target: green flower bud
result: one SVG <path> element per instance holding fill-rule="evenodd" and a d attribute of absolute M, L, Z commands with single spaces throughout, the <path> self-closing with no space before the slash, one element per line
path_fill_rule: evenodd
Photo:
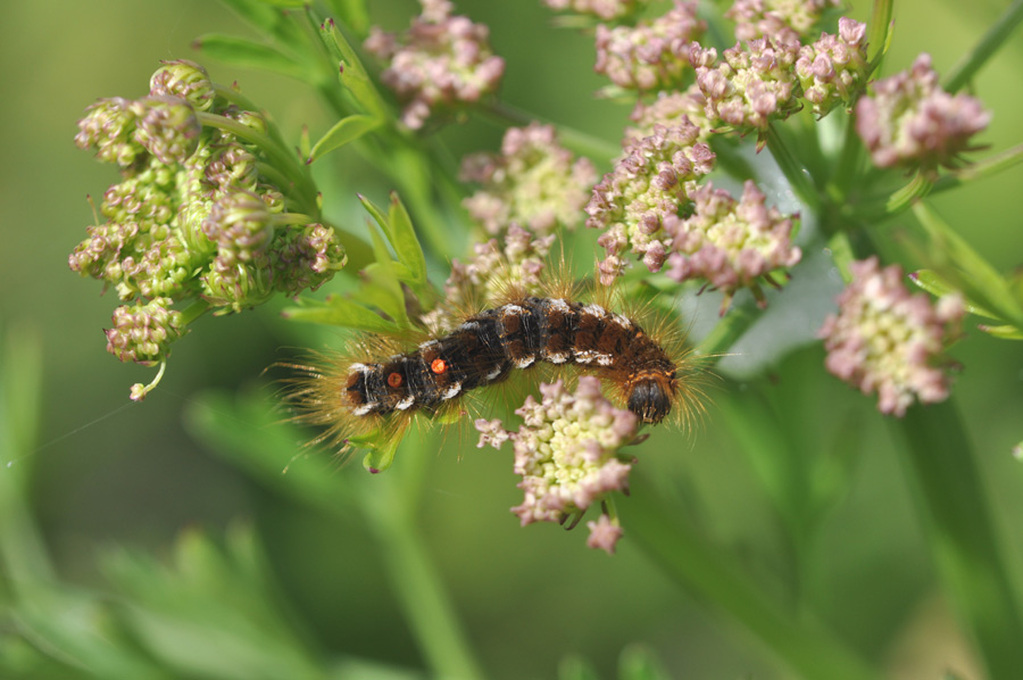
<path fill-rule="evenodd" d="M 209 111 L 215 102 L 215 92 L 213 84 L 204 68 L 192 61 L 181 59 L 162 62 L 163 66 L 152 75 L 150 82 L 150 94 L 183 98 L 197 111 Z"/>

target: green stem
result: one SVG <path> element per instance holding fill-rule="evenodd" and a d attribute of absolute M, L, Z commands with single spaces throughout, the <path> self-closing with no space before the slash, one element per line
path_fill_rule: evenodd
<path fill-rule="evenodd" d="M 871 54 L 869 56 L 870 72 L 874 73 L 879 67 L 884 56 L 887 51 L 891 35 L 893 4 L 893 0 L 875 0 L 873 5 L 869 28 L 868 43 Z"/>
<path fill-rule="evenodd" d="M 911 407 L 904 418 L 892 421 L 893 432 L 907 445 L 899 448 L 905 453 L 908 474 L 919 502 L 939 574 L 956 608 L 973 633 L 986 662 L 989 678 L 1017 678 L 1023 666 L 1023 623 L 1018 596 L 1007 567 L 988 504 L 988 499 L 976 461 L 976 455 L 967 439 L 959 412 L 951 402 Z"/>
<path fill-rule="evenodd" d="M 489 106 L 478 109 L 481 116 L 485 121 L 502 129 L 512 126 L 525 126 L 532 122 L 539 122 L 552 125 L 557 129 L 558 136 L 565 147 L 577 153 L 588 157 L 597 162 L 603 162 L 616 158 L 623 153 L 619 145 L 566 125 L 560 124 L 511 106 L 506 103 L 497 101 Z"/>
<path fill-rule="evenodd" d="M 289 179 L 289 183 L 279 186 L 283 190 L 288 190 L 290 184 L 299 192 L 297 197 L 304 211 L 319 215 L 317 204 L 317 190 L 305 166 L 301 165 L 297 156 L 289 151 L 273 137 L 225 116 L 198 111 L 197 118 L 202 125 L 227 131 L 257 146 L 267 154 L 271 164 L 283 172 Z"/>
<path fill-rule="evenodd" d="M 835 171 L 827 185 L 826 191 L 830 200 L 836 205 L 844 205 L 848 196 L 850 188 L 857 175 L 862 163 L 865 148 L 861 142 L 856 131 L 856 117 L 854 113 L 847 116 L 843 145 L 838 159 L 835 165 Z"/>
<path fill-rule="evenodd" d="M 944 175 L 936 181 L 933 189 L 934 193 L 957 187 L 968 182 L 992 176 L 1023 162 L 1023 144 L 1011 148 L 950 174 Z"/>
<path fill-rule="evenodd" d="M 418 474 L 409 475 L 409 470 L 392 470 L 372 480 L 377 484 L 367 484 L 361 496 L 362 506 L 371 525 L 376 532 L 383 560 L 398 599 L 433 676 L 463 680 L 486 677 L 472 652 L 439 574 L 415 525 L 415 516 L 408 500 L 415 497 L 406 493 L 411 484 L 417 486 Z"/>
<path fill-rule="evenodd" d="M 749 580 L 733 561 L 712 544 L 674 508 L 665 507 L 656 501 L 658 494 L 654 488 L 634 489 L 629 503 L 620 505 L 630 541 L 639 546 L 674 581 L 688 591 L 711 603 L 752 634 L 792 670 L 808 680 L 823 678 L 830 680 L 876 680 L 880 677 L 868 664 L 822 629 L 806 622 L 793 611 L 775 600 Z"/>
<path fill-rule="evenodd" d="M 727 352 L 752 325 L 759 318 L 761 310 L 752 301 L 745 304 L 733 306 L 707 336 L 701 341 L 697 350 L 698 354 L 706 357 L 715 364 L 722 357 L 727 356 Z"/>
<path fill-rule="evenodd" d="M 766 130 L 766 140 L 767 146 L 792 188 L 812 213 L 820 214 L 821 198 L 808 171 L 791 152 L 782 139 L 775 125 L 771 123 Z"/>
<path fill-rule="evenodd" d="M 210 304 L 206 301 L 201 299 L 197 299 L 182 311 L 181 322 L 183 326 L 187 326 L 201 316 L 210 309 Z"/>
<path fill-rule="evenodd" d="M 997 50 L 1001 48 L 1010 35 L 1023 20 L 1023 0 L 1016 0 L 999 18 L 988 30 L 975 47 L 966 54 L 961 59 L 946 76 L 945 90 L 953 94 L 969 83 L 979 70 Z"/>
<path fill-rule="evenodd" d="M 885 205 L 885 213 L 889 215 L 898 214 L 910 207 L 917 201 L 929 194 L 934 185 L 933 181 L 922 173 L 917 173 L 909 183 L 891 194 Z"/>

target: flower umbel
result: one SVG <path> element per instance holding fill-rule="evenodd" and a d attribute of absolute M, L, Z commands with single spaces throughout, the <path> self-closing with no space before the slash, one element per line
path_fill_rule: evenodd
<path fill-rule="evenodd" d="M 597 58 L 594 70 L 609 77 L 614 84 L 622 88 L 645 92 L 671 89 L 680 85 L 691 69 L 689 61 L 690 45 L 706 31 L 706 23 L 696 17 L 696 2 L 684 2 L 676 0 L 673 8 L 662 16 L 650 21 L 640 21 L 635 27 L 621 26 L 610 28 L 604 25 L 598 25 L 596 33 Z"/>
<path fill-rule="evenodd" d="M 638 419 L 631 411 L 615 408 L 601 393 L 600 379 L 590 376 L 582 376 L 574 392 L 570 392 L 561 381 L 540 386 L 542 400 L 538 403 L 531 395 L 516 413 L 525 420 L 519 431 L 507 434 L 513 443 L 515 454 L 515 472 L 523 477 L 518 486 L 526 494 L 523 503 L 511 509 L 524 526 L 537 521 L 563 522 L 573 516 L 581 516 L 591 504 L 602 501 L 612 491 L 627 491 L 627 477 L 633 463 L 619 457 L 619 449 L 632 441 L 638 429 Z M 497 434 L 495 422 L 477 421 L 477 427 L 483 435 L 481 445 L 490 444 L 498 448 L 505 438 Z M 617 536 L 603 528 L 595 532 L 604 535 L 591 546 L 611 551 Z"/>
<path fill-rule="evenodd" d="M 839 21 L 839 31 L 837 35 L 823 34 L 815 43 L 801 47 L 795 67 L 803 92 L 803 97 L 810 103 L 815 114 L 822 117 L 838 105 L 851 106 L 865 86 L 869 66 L 867 62 L 866 25 L 843 16 Z"/>
<path fill-rule="evenodd" d="M 881 268 L 876 257 L 851 264 L 853 279 L 838 298 L 839 312 L 827 318 L 819 333 L 828 351 L 826 365 L 829 371 L 865 394 L 877 393 L 879 397 L 878 410 L 901 417 L 913 402 L 930 403 L 944 401 L 949 395 L 948 367 L 951 363 L 944 353 L 946 346 L 959 337 L 965 309 L 962 297 L 957 294 L 944 296 L 933 305 L 925 293 L 910 294 L 903 282 L 903 270 L 897 265 Z"/>
<path fill-rule="evenodd" d="M 560 11 L 568 10 L 580 14 L 589 14 L 605 21 L 617 20 L 629 16 L 647 4 L 651 0 L 543 0 L 544 4 L 549 8 Z"/>
<path fill-rule="evenodd" d="M 665 220 L 683 210 L 689 201 L 689 194 L 695 187 L 695 182 L 713 169 L 715 154 L 705 142 L 698 141 L 702 132 L 684 116 L 672 127 L 656 126 L 652 135 L 629 143 L 624 155 L 594 189 L 586 211 L 589 216 L 586 223 L 588 227 L 606 229 L 597 242 L 607 250 L 608 257 L 600 266 L 602 283 L 608 284 L 625 269 L 626 260 L 620 256 L 627 248 L 641 257 L 650 271 L 658 271 L 663 264 L 671 239 L 664 229 Z"/>
<path fill-rule="evenodd" d="M 717 51 L 713 48 L 693 47 L 691 54 L 696 73 L 696 82 L 706 99 L 706 114 L 716 127 L 729 126 L 741 135 L 753 131 L 763 134 L 771 120 L 784 118 L 799 109 L 800 86 L 793 67 L 799 52 L 799 44 L 764 37 L 724 50 L 721 61 L 717 61 Z"/>
<path fill-rule="evenodd" d="M 334 231 L 322 226 L 309 177 L 295 159 L 291 168 L 278 160 L 273 180 L 259 170 L 271 158 L 289 158 L 268 135 L 268 122 L 257 112 L 244 110 L 219 95 L 204 70 L 190 61 L 166 62 L 152 77 L 150 95 L 134 101 L 120 98 L 102 100 L 88 109 L 75 142 L 82 148 L 94 148 L 99 159 L 120 165 L 122 180 L 105 191 L 99 212 L 106 222 L 88 227 L 88 236 L 69 256 L 70 269 L 112 285 L 125 305 L 115 313 L 115 328 L 108 332 L 108 350 L 121 360 L 150 364 L 166 360 L 172 342 L 183 335 L 186 324 L 207 308 L 219 315 L 260 305 L 276 292 L 292 295 L 324 283 L 347 259 Z M 186 320 L 173 308 L 189 306 Z M 274 183 L 283 177 L 282 188 Z"/>
<path fill-rule="evenodd" d="M 403 123 L 411 129 L 421 129 L 429 118 L 444 110 L 452 110 L 473 103 L 496 91 L 504 72 L 504 59 L 494 55 L 489 45 L 489 30 L 485 25 L 474 23 L 465 16 L 452 16 L 453 4 L 447 0 L 420 0 L 423 10 L 421 15 L 413 19 L 407 32 L 400 36 L 373 27 L 364 45 L 367 50 L 388 64 L 381 74 L 382 81 L 394 91 L 404 106 L 401 117 Z"/>
<path fill-rule="evenodd" d="M 587 158 L 576 158 L 558 143 L 554 126 L 533 123 L 524 128 L 510 128 L 504 135 L 500 154 L 480 153 L 467 156 L 462 162 L 462 179 L 479 183 L 483 187 L 462 203 L 471 215 L 492 234 L 502 234 L 510 225 L 515 224 L 541 235 L 549 233 L 558 227 L 573 228 L 578 225 L 592 186 L 597 180 L 596 169 Z"/>
<path fill-rule="evenodd" d="M 872 95 L 861 98 L 856 107 L 856 129 L 867 148 L 875 165 L 884 168 L 896 166 L 919 168 L 926 173 L 933 173 L 940 166 L 955 167 L 959 160 L 959 154 L 971 149 L 970 140 L 972 136 L 986 128 L 991 117 L 977 98 L 964 94 L 953 95 L 942 90 L 928 54 L 920 54 L 910 69 L 873 83 Z"/>
<path fill-rule="evenodd" d="M 114 327 L 105 331 L 108 343 L 106 349 L 121 360 L 145 364 L 155 363 L 166 355 L 169 344 L 179 338 L 185 331 L 181 322 L 182 314 L 170 308 L 173 301 L 168 298 L 155 298 L 147 303 L 133 306 L 120 306 L 116 308 L 112 317 Z"/>
<path fill-rule="evenodd" d="M 764 303 L 758 280 L 767 279 L 773 271 L 793 266 L 800 261 L 802 254 L 800 249 L 792 244 L 793 219 L 766 205 L 766 197 L 750 179 L 746 181 L 742 197 L 738 202 L 725 191 L 713 188 L 712 184 L 702 185 L 692 193 L 693 207 L 690 217 L 669 216 L 664 223 L 665 232 L 672 236 L 671 253 L 667 258 L 668 276 L 680 282 L 692 279 L 703 279 L 725 294 L 722 313 L 728 306 L 732 295 L 742 287 L 750 288 L 759 302 Z"/>
<path fill-rule="evenodd" d="M 826 8 L 840 6 L 840 0 L 736 0 L 724 15 L 736 22 L 735 37 L 740 40 L 751 40 L 763 37 L 770 37 L 775 40 L 798 45 L 801 38 L 808 36 L 821 17 Z"/>

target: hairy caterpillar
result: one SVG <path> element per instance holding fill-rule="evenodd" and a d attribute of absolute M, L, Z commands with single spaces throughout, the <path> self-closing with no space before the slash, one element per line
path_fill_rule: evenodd
<path fill-rule="evenodd" d="M 671 415 L 684 420 L 698 403 L 688 398 L 699 391 L 691 379 L 691 365 L 677 335 L 662 331 L 651 334 L 633 320 L 596 303 L 584 303 L 560 297 L 512 295 L 506 303 L 470 315 L 445 336 L 433 337 L 426 334 L 415 344 L 401 344 L 390 338 L 365 336 L 347 356 L 320 357 L 320 367 L 296 366 L 303 374 L 292 397 L 301 411 L 300 420 L 328 428 L 318 441 L 328 439 L 375 448 L 374 443 L 358 440 L 369 433 L 387 442 L 401 435 L 416 413 L 443 418 L 457 410 L 461 398 L 475 389 L 505 381 L 515 369 L 527 369 L 543 363 L 592 371 L 616 388 L 620 401 L 644 423 L 658 423 Z"/>

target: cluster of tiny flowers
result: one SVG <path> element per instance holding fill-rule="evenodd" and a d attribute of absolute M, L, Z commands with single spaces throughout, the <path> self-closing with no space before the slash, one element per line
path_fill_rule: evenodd
<path fill-rule="evenodd" d="M 706 29 L 706 22 L 696 17 L 696 2 L 683 2 L 676 0 L 674 7 L 661 17 L 648 21 L 640 21 L 635 27 L 619 26 L 612 28 L 599 24 L 596 33 L 597 60 L 594 68 L 596 72 L 606 75 L 619 87 L 643 92 L 670 89 L 681 85 L 684 78 L 691 70 L 689 54 L 692 42 L 700 37 Z"/>
<path fill-rule="evenodd" d="M 518 225 L 538 234 L 547 234 L 558 228 L 573 228 L 578 225 L 591 188 L 597 179 L 596 168 L 587 158 L 577 158 L 559 144 L 554 127 L 533 123 L 524 128 L 510 128 L 504 135 L 500 154 L 480 153 L 467 156 L 462 163 L 462 180 L 480 183 L 483 187 L 462 203 L 470 215 L 492 234 L 501 234 L 511 225 Z"/>
<path fill-rule="evenodd" d="M 108 343 L 107 350 L 122 361 L 130 361 L 142 364 L 153 364 L 166 355 L 169 345 L 183 334 L 184 330 L 181 318 L 181 313 L 170 308 L 173 301 L 167 298 L 155 298 L 147 303 L 118 307 L 113 314 L 113 328 L 105 331 Z"/>
<path fill-rule="evenodd" d="M 626 263 L 620 255 L 627 245 L 644 260 L 650 271 L 658 271 L 662 266 L 671 242 L 664 229 L 664 219 L 677 213 L 689 202 L 689 193 L 695 186 L 695 182 L 714 168 L 715 156 L 707 144 L 699 141 L 701 131 L 687 119 L 671 127 L 656 126 L 653 134 L 632 142 L 626 147 L 624 155 L 594 189 L 587 208 L 587 227 L 607 229 L 597 242 L 607 251 L 608 257 L 600 264 L 600 277 L 605 286 L 621 273 Z"/>
<path fill-rule="evenodd" d="M 698 141 L 707 141 L 713 132 L 713 127 L 706 113 L 706 98 L 695 84 L 683 91 L 661 91 L 655 100 L 648 104 L 642 101 L 638 101 L 629 118 L 635 125 L 626 129 L 623 144 L 628 145 L 653 134 L 656 126 L 669 127 L 692 124 L 699 129 Z"/>
<path fill-rule="evenodd" d="M 740 40 L 752 40 L 763 37 L 770 37 L 776 41 L 798 45 L 801 38 L 808 36 L 819 21 L 825 9 L 840 6 L 840 0 L 736 0 L 724 16 L 736 22 L 735 36 Z"/>
<path fill-rule="evenodd" d="M 799 44 L 776 41 L 765 37 L 724 50 L 721 62 L 715 49 L 693 45 L 691 52 L 692 62 L 696 72 L 696 83 L 706 99 L 706 114 L 715 126 L 727 126 L 741 134 L 753 131 L 763 133 L 772 119 L 786 117 L 800 108 L 801 89 L 794 67 L 799 54 Z"/>
<path fill-rule="evenodd" d="M 925 403 L 940 402 L 949 395 L 949 378 L 945 369 L 950 363 L 944 352 L 946 346 L 959 337 L 965 309 L 960 295 L 943 296 L 933 305 L 925 293 L 910 294 L 903 282 L 903 270 L 897 265 L 881 268 L 876 257 L 851 264 L 853 280 L 838 297 L 839 313 L 827 318 L 820 332 L 828 352 L 826 366 L 830 372 L 866 394 L 877 393 L 881 412 L 901 417 L 915 400 Z"/>
<path fill-rule="evenodd" d="M 664 223 L 665 232 L 672 237 L 671 254 L 667 260 L 668 276 L 680 282 L 695 279 L 703 279 L 725 294 L 724 309 L 728 306 L 731 296 L 740 288 L 749 287 L 759 301 L 763 301 L 758 282 L 762 278 L 769 280 L 772 271 L 793 266 L 801 260 L 801 250 L 790 242 L 793 225 L 791 218 L 766 205 L 766 197 L 751 180 L 747 180 L 740 200 L 736 201 L 728 192 L 713 188 L 711 183 L 701 186 L 691 193 L 693 204 L 692 214 L 687 217 L 669 216 Z"/>
<path fill-rule="evenodd" d="M 474 23 L 465 16 L 452 16 L 453 4 L 447 0 L 421 0 L 422 14 L 412 20 L 410 28 L 400 37 L 373 27 L 363 47 L 387 64 L 381 75 L 382 82 L 394 91 L 404 106 L 401 117 L 404 124 L 411 129 L 420 129 L 430 117 L 440 110 L 451 110 L 477 102 L 483 97 L 496 91 L 503 75 L 505 64 L 503 59 L 494 55 L 489 45 L 489 29 L 484 25 Z"/>
<path fill-rule="evenodd" d="M 451 265 L 452 272 L 444 286 L 446 303 L 423 316 L 422 322 L 434 332 L 448 332 L 462 321 L 454 311 L 463 306 L 492 305 L 503 299 L 511 291 L 530 295 L 539 294 L 543 288 L 541 278 L 550 249 L 556 239 L 556 235 L 537 236 L 513 223 L 500 240 L 493 238 L 473 245 L 474 257 L 466 263 L 454 258 Z"/>
<path fill-rule="evenodd" d="M 822 117 L 839 105 L 849 106 L 862 91 L 866 81 L 869 66 L 867 61 L 866 42 L 866 25 L 843 16 L 838 23 L 839 35 L 823 34 L 814 44 L 801 47 L 794 67 L 803 91 L 803 98 L 811 104 L 813 112 Z"/>
<path fill-rule="evenodd" d="M 482 435 L 479 446 L 489 444 L 498 449 L 508 438 L 513 442 L 515 457 L 514 470 L 523 477 L 518 486 L 524 493 L 524 502 L 511 510 L 520 518 L 522 526 L 538 521 L 563 522 L 573 516 L 581 516 L 590 505 L 603 500 L 612 491 L 627 491 L 627 478 L 632 465 L 618 457 L 618 450 L 633 440 L 638 429 L 638 418 L 630 411 L 616 408 L 602 395 L 599 378 L 582 376 L 574 392 L 569 392 L 562 381 L 539 386 L 543 398 L 538 402 L 530 396 L 517 412 L 525 421 L 517 432 L 504 432 L 499 421 L 477 421 L 476 426 Z M 612 551 L 622 530 L 608 517 L 591 524 L 590 546 Z"/>
<path fill-rule="evenodd" d="M 952 95 L 941 89 L 937 73 L 932 69 L 930 56 L 926 53 L 918 56 L 911 69 L 873 83 L 873 94 L 860 99 L 856 108 L 858 133 L 870 152 L 874 164 L 883 168 L 896 166 L 919 167 L 926 171 L 934 171 L 939 166 L 954 167 L 958 154 L 970 148 L 969 139 L 987 127 L 991 116 L 977 99 L 965 94 Z"/>
<path fill-rule="evenodd" d="M 544 5 L 556 11 L 569 11 L 579 14 L 585 14 L 594 16 L 604 21 L 618 20 L 632 15 L 640 8 L 648 4 L 649 0 L 543 0 Z"/>
<path fill-rule="evenodd" d="M 149 363 L 165 358 L 168 344 L 184 332 L 173 305 L 200 299 L 220 314 L 259 305 L 276 292 L 292 295 L 321 285 L 346 263 L 346 256 L 333 231 L 300 214 L 287 212 L 284 195 L 257 171 L 263 151 L 226 130 L 241 123 L 255 136 L 265 136 L 268 123 L 257 113 L 241 110 L 218 97 L 206 71 L 189 61 L 167 62 L 152 78 L 150 95 L 138 100 L 104 99 L 91 106 L 80 123 L 76 144 L 121 167 L 121 182 L 106 190 L 99 212 L 106 221 L 88 228 L 88 236 L 69 256 L 70 269 L 112 285 L 126 305 L 114 312 L 114 328 L 108 332 L 108 349 L 122 360 Z M 198 111 L 215 125 L 223 122 L 223 127 L 201 126 Z M 145 329 L 146 340 L 138 340 L 140 329 Z"/>

